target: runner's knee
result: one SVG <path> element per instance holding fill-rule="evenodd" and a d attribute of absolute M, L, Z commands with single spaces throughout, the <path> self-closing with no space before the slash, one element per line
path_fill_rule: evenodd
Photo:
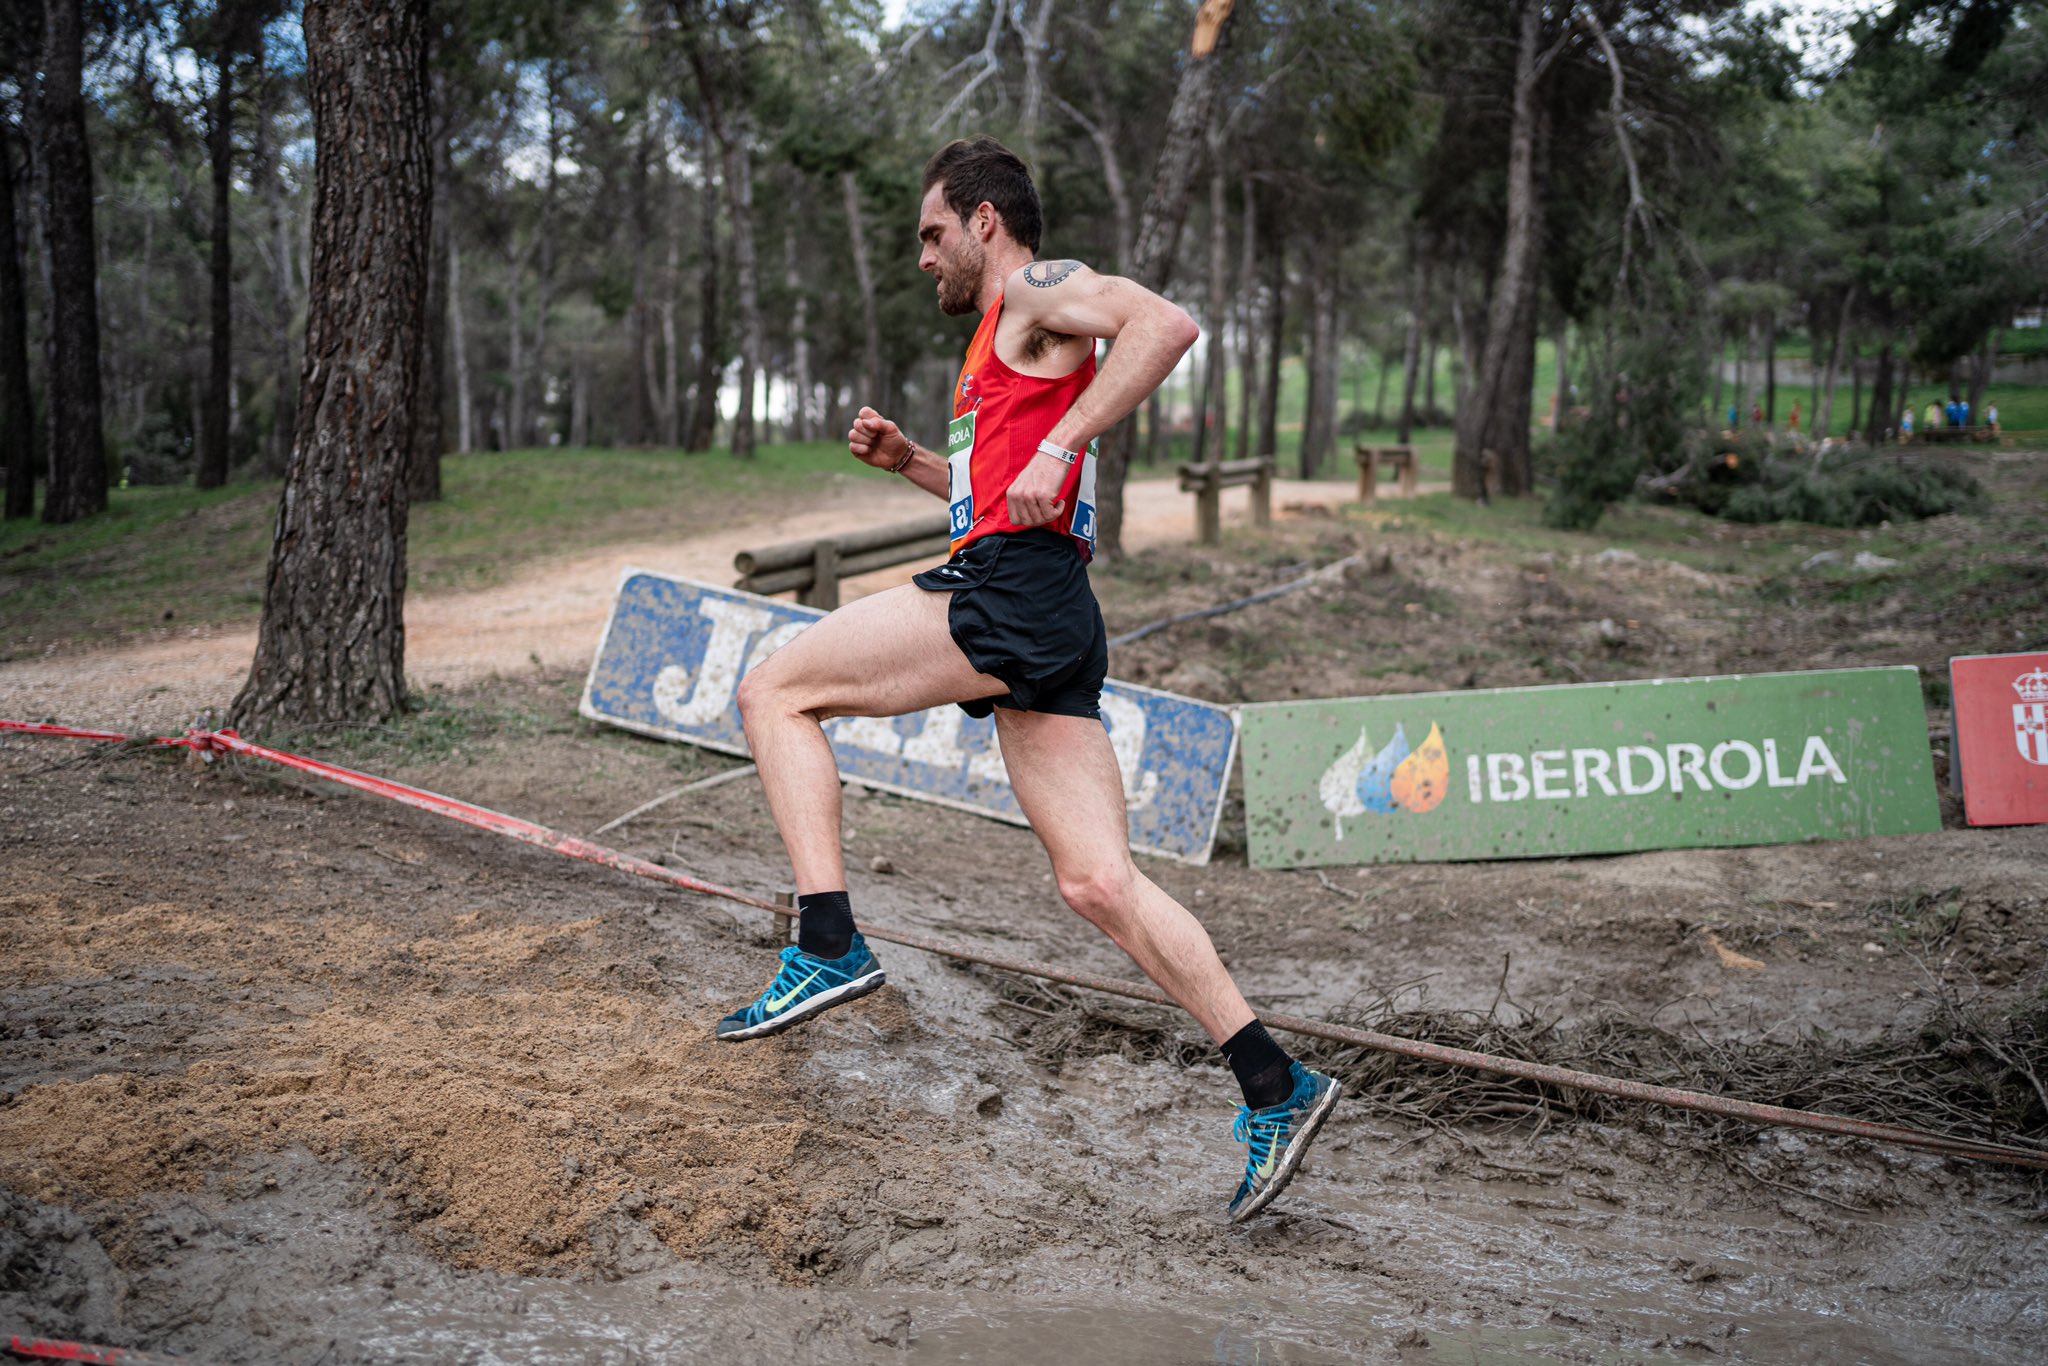
<path fill-rule="evenodd" d="M 1090 921 L 1099 925 L 1120 919 L 1131 906 L 1135 891 L 1135 867 L 1126 860 L 1078 869 L 1061 870 L 1058 875 L 1058 885 L 1062 897 L 1072 909 Z"/>

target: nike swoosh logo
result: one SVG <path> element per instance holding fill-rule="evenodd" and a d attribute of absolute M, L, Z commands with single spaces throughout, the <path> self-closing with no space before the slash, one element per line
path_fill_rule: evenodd
<path fill-rule="evenodd" d="M 1279 1151 L 1278 1144 L 1270 1148 L 1264 1161 L 1255 1170 L 1255 1174 L 1262 1179 L 1270 1175 L 1277 1166 Z"/>
<path fill-rule="evenodd" d="M 783 996 L 769 1000 L 766 1006 L 767 1013 L 772 1015 L 780 1012 L 796 999 L 810 983 L 820 975 L 820 970 L 812 973 Z"/>

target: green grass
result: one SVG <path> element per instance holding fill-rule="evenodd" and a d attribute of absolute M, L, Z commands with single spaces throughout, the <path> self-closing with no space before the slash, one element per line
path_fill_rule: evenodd
<path fill-rule="evenodd" d="M 885 481 L 888 476 L 856 464 L 836 442 L 765 446 L 745 465 L 722 453 L 550 449 L 448 456 L 443 461 L 444 499 L 413 509 L 409 529 L 409 587 L 434 591 L 485 586 L 546 555 L 573 553 L 617 541 L 695 534 L 703 529 L 708 508 L 716 517 L 769 515 L 794 493 L 815 491 L 824 478 Z M 0 523 L 0 658 L 31 656 L 55 641 L 100 640 L 168 624 L 172 629 L 249 620 L 260 608 L 280 485 L 264 480 L 203 492 L 187 488 L 114 489 L 107 514 L 57 528 L 29 521 Z"/>

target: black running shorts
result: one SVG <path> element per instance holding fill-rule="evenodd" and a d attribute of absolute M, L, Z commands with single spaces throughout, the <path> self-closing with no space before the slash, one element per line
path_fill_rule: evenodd
<path fill-rule="evenodd" d="M 1042 529 L 987 535 L 964 546 L 945 564 L 914 576 L 913 583 L 927 591 L 952 593 L 948 622 L 952 638 L 976 671 L 996 677 L 1009 692 L 960 704 L 970 716 L 985 717 L 996 707 L 1097 719 L 1108 657 L 1105 627 L 1088 579 L 1086 565 L 1066 535 Z"/>

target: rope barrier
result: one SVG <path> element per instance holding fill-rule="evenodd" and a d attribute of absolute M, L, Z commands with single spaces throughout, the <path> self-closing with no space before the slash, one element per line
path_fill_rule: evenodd
<path fill-rule="evenodd" d="M 1268 1028 L 1427 1062 L 1748 1122 L 1890 1143 L 1943 1156 L 2048 1170 L 2048 1153 L 1832 1114 L 1771 1105 L 1440 1045 L 1281 1013 L 1259 1015 Z M 259 745 L 230 730 L 207 730 L 196 726 L 180 737 L 153 737 L 152 744 L 257 758 L 571 857 L 686 890 L 787 917 L 788 908 L 538 824 L 387 779 Z M 862 933 L 869 938 L 957 960 L 1166 1007 L 1178 1005 L 1154 985 L 1052 967 L 910 932 L 862 924 Z M 0 732 L 126 743 L 132 738 L 118 733 L 0 720 Z"/>

